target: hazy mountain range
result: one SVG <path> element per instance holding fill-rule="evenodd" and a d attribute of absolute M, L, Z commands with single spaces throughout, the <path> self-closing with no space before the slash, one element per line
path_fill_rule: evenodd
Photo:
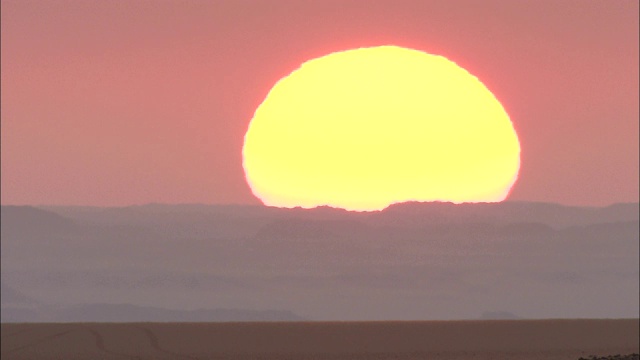
<path fill-rule="evenodd" d="M 394 205 L 380 212 L 359 213 L 327 208 L 311 209 L 281 209 L 258 206 L 150 205 L 114 208 L 1 206 L 2 321 L 175 321 L 316 320 L 402 320 L 498 318 L 622 318 L 639 316 L 639 205 L 635 203 L 598 208 L 570 207 L 544 203 L 507 202 L 495 204 L 407 203 Z"/>

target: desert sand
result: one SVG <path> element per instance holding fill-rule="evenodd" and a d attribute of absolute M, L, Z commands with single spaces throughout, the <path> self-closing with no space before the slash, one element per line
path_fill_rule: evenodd
<path fill-rule="evenodd" d="M 578 359 L 582 357 L 638 353 L 640 345 L 639 319 L 619 320 L 519 320 L 463 321 L 385 322 L 310 322 L 254 323 L 88 323 L 2 324 L 1 359 L 275 359 Z"/>

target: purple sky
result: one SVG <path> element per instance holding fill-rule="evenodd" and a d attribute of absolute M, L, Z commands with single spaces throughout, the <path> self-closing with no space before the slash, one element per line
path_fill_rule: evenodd
<path fill-rule="evenodd" d="M 394 44 L 446 56 L 480 78 L 505 106 L 519 134 L 522 148 L 522 165 L 519 179 L 511 193 L 510 200 L 547 201 L 575 205 L 605 205 L 616 202 L 639 201 L 638 0 L 501 0 L 464 1 L 388 0 L 335 1 L 331 0 L 122 1 L 2 0 L 1 204 L 131 205 L 151 202 L 172 203 L 258 203 L 245 183 L 241 155 L 243 137 L 252 115 L 273 84 L 306 60 L 335 51 L 366 46 Z"/>

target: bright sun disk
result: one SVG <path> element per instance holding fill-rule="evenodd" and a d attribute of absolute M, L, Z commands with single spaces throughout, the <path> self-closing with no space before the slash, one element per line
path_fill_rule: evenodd
<path fill-rule="evenodd" d="M 520 163 L 520 148 L 518 138 L 509 117 L 498 100 L 476 77 L 446 58 L 396 46 L 381 46 L 337 52 L 309 61 L 276 83 L 256 111 L 245 136 L 243 151 L 243 164 L 247 180 L 254 194 L 267 205 L 282 207 L 299 207 L 308 208 L 325 205 L 359 211 L 380 210 L 393 203 L 409 201 L 496 202 L 504 200 L 517 179 Z"/>

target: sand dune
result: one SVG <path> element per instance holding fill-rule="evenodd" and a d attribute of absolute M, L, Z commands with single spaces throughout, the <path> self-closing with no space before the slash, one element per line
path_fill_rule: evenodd
<path fill-rule="evenodd" d="M 292 359 L 576 359 L 593 355 L 631 354 L 639 352 L 639 321 L 635 319 L 623 320 L 544 320 L 392 322 L 318 322 L 296 323 L 124 323 L 22 324 L 2 324 L 2 359 Z"/>

